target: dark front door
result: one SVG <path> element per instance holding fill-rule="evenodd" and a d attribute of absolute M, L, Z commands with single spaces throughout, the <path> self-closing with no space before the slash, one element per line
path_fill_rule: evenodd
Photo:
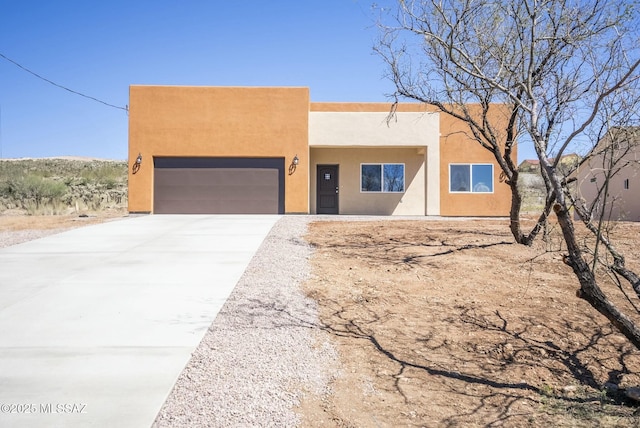
<path fill-rule="evenodd" d="M 339 196 L 338 165 L 317 165 L 317 214 L 339 214 L 339 209 L 338 204 Z"/>

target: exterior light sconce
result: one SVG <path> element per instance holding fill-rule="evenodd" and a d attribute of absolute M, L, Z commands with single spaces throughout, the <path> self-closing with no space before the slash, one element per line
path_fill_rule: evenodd
<path fill-rule="evenodd" d="M 132 167 L 132 173 L 135 174 L 138 172 L 141 166 L 142 161 L 142 157 L 141 153 L 139 153 Z"/>
<path fill-rule="evenodd" d="M 297 155 L 297 153 L 292 160 L 292 161 L 289 167 L 289 175 L 292 175 L 295 171 L 299 163 L 299 159 Z"/>

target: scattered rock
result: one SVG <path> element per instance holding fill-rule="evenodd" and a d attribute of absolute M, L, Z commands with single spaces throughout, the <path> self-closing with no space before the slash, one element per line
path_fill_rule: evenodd
<path fill-rule="evenodd" d="M 640 387 L 630 387 L 625 390 L 625 396 L 634 401 L 639 402 L 640 402 Z"/>

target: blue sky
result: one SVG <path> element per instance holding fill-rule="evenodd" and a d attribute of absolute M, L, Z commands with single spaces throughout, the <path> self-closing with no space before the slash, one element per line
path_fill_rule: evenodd
<path fill-rule="evenodd" d="M 39 0 L 3 0 L 0 4 L 0 52 L 25 67 L 58 84 L 122 108 L 128 104 L 128 89 L 131 84 L 236 86 L 309 86 L 312 101 L 387 101 L 394 88 L 384 77 L 384 64 L 371 50 L 377 35 L 370 0 L 239 0 L 179 1 L 115 0 L 97 2 L 82 0 L 43 1 Z M 125 111 L 109 107 L 63 90 L 37 78 L 0 57 L 0 154 L 2 158 L 59 156 L 68 155 L 126 159 L 128 118 Z"/>
<path fill-rule="evenodd" d="M 127 106 L 129 84 L 244 86 L 308 86 L 313 101 L 386 101 L 385 94 L 392 92 L 391 83 L 383 79 L 383 63 L 371 51 L 376 36 L 369 0 L 337 0 L 153 1 L 112 0 L 103 2 L 80 0 L 51 1 L 33 0 L 5 1 L 0 8 L 0 53 L 54 82 L 117 106 Z M 42 81 L 0 58 L 1 141 L 3 158 L 71 155 L 126 159 L 128 118 L 125 111 L 108 107 L 73 94 Z"/>

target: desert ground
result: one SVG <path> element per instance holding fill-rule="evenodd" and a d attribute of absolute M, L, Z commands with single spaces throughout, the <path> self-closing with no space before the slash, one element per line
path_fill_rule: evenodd
<path fill-rule="evenodd" d="M 40 215 L 6 214 L 0 215 L 0 231 L 50 230 L 61 231 L 92 224 L 96 224 L 124 217 L 128 214 L 123 210 L 112 210 L 106 211 L 95 212 L 83 215 L 72 214 L 66 215 Z"/>
<path fill-rule="evenodd" d="M 330 342 L 339 354 L 338 366 L 326 368 L 333 374 L 326 396 L 307 395 L 297 410 L 304 426 L 353 427 L 496 427 L 638 427 L 640 419 L 638 405 L 625 397 L 624 390 L 640 385 L 640 353 L 587 303 L 576 296 L 578 284 L 569 267 L 562 262 L 563 245 L 553 224 L 548 238 L 529 248 L 513 243 L 506 219 L 382 220 L 377 219 L 350 221 L 337 217 L 331 220 L 312 221 L 305 239 L 314 247 L 311 278 L 303 284 L 304 291 L 318 303 L 320 321 L 317 333 L 318 347 Z M 116 220 L 125 215 L 121 210 L 87 217 L 0 215 L 0 236 L 25 234 L 23 240 L 91 223 Z M 640 223 L 619 223 L 612 232 L 630 267 L 640 271 L 640 254 L 636 251 L 640 236 Z M 603 282 L 620 305 L 629 304 L 603 272 Z"/>
<path fill-rule="evenodd" d="M 324 221 L 312 223 L 306 238 L 315 248 L 312 279 L 304 285 L 306 293 L 318 302 L 323 333 L 318 338 L 331 341 L 339 352 L 340 366 L 325 397 L 307 397 L 299 410 L 306 426 L 365 427 L 501 427 L 636 427 L 640 425 L 639 409 L 623 395 L 624 389 L 640 385 L 640 352 L 611 327 L 610 323 L 575 294 L 579 286 L 570 268 L 562 262 L 563 246 L 553 225 L 546 243 L 541 240 L 531 248 L 514 244 L 506 220 L 391 221 Z M 613 231 L 630 267 L 639 268 L 637 245 L 640 240 L 640 224 L 620 223 Z M 621 305 L 628 303 L 611 283 L 607 287 Z"/>
<path fill-rule="evenodd" d="M 23 211 L 11 212 L 9 209 L 0 215 L 0 248 L 10 246 L 67 230 L 92 224 L 96 224 L 119 219 L 127 215 L 125 211 L 121 209 L 115 209 L 113 210 L 107 210 L 80 215 L 76 214 L 62 215 L 24 215 Z"/>

